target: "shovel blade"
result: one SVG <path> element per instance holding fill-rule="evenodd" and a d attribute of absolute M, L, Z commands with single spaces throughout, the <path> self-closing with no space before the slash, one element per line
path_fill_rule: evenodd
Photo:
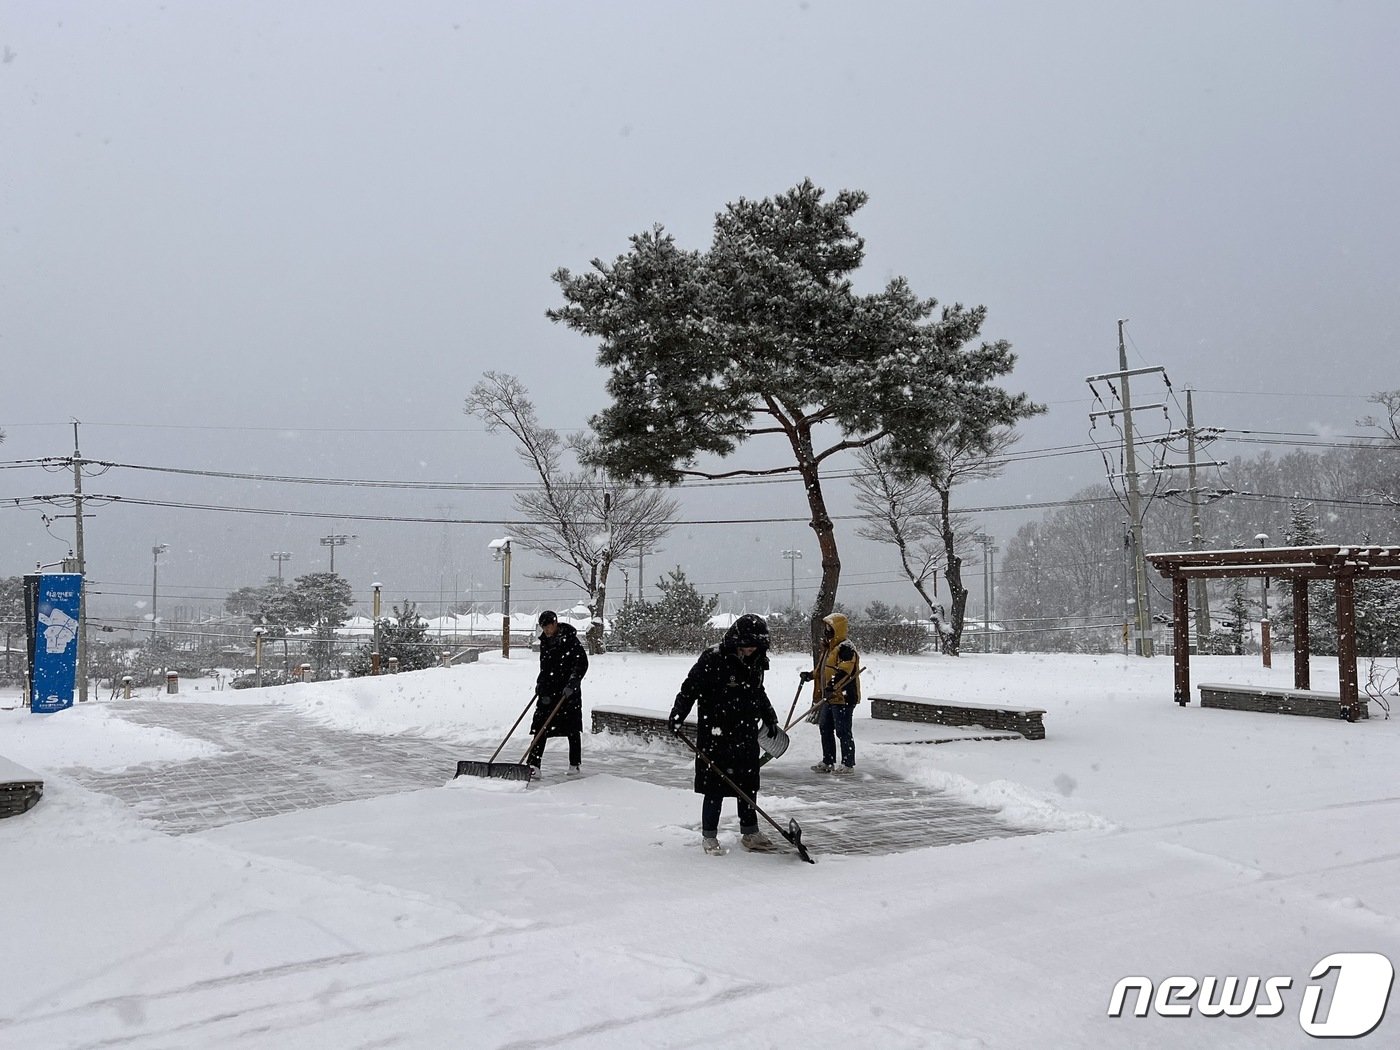
<path fill-rule="evenodd" d="M 801 841 L 801 829 L 795 818 L 790 818 L 787 831 L 783 835 L 794 846 L 802 860 L 811 864 L 816 864 L 815 860 L 810 856 Z"/>
<path fill-rule="evenodd" d="M 765 753 L 767 758 L 780 758 L 788 748 L 789 742 L 788 734 L 779 727 L 774 727 L 773 731 L 760 730 L 758 737 L 759 746 Z"/>
<path fill-rule="evenodd" d="M 453 777 L 473 776 L 530 782 L 534 770 L 528 764 L 466 760 L 459 760 Z"/>

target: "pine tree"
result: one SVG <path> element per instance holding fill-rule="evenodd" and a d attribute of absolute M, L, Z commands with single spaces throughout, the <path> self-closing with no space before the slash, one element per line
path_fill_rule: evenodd
<path fill-rule="evenodd" d="M 1245 579 L 1236 577 L 1230 584 L 1230 595 L 1226 608 L 1229 625 L 1226 629 L 1231 640 L 1235 654 L 1242 654 L 1244 650 L 1245 628 L 1250 619 L 1250 608 L 1245 593 Z"/>
<path fill-rule="evenodd" d="M 1308 635 L 1310 652 L 1333 655 L 1336 651 L 1336 606 L 1335 589 L 1329 580 L 1310 581 L 1307 588 L 1308 604 Z M 1317 516 L 1309 502 L 1295 499 L 1290 501 L 1290 521 L 1285 533 L 1285 543 L 1289 546 L 1316 546 L 1325 542 Z M 1280 581 L 1278 606 L 1270 611 L 1274 640 L 1291 643 L 1295 636 L 1293 597 L 1296 585 L 1291 581 Z"/>
<path fill-rule="evenodd" d="M 405 601 L 403 608 L 393 606 L 395 619 L 382 618 L 378 624 L 378 641 L 382 670 L 387 670 L 389 658 L 396 658 L 399 672 L 410 671 L 435 666 L 437 662 L 437 650 L 429 639 L 427 621 L 418 615 L 415 603 Z M 373 671 L 372 652 L 375 646 L 372 642 L 358 648 L 351 660 L 348 671 L 352 677 L 368 675 Z"/>
<path fill-rule="evenodd" d="M 708 622 L 718 606 L 718 596 L 703 596 L 688 579 L 683 571 L 678 567 L 656 583 L 663 596 L 656 602 L 648 602 L 629 597 L 613 619 L 613 638 L 615 644 L 647 651 L 687 651 L 703 648 L 708 630 Z"/>
<path fill-rule="evenodd" d="M 673 483 L 687 475 L 706 477 L 795 473 L 801 477 L 822 562 L 822 579 L 811 614 L 814 652 L 820 643 L 820 619 L 833 609 L 842 565 L 822 486 L 822 465 L 832 456 L 890 436 L 911 470 L 926 472 L 939 456 L 932 436 L 956 420 L 987 434 L 1043 410 L 1021 394 L 1009 394 L 992 383 L 1012 370 L 1015 357 L 1006 341 L 976 344 L 987 311 L 919 298 L 901 277 L 871 295 L 855 292 L 852 276 L 864 260 L 864 245 L 850 224 L 867 195 L 844 190 L 830 200 L 809 180 L 774 198 L 731 203 L 717 216 L 708 252 L 685 251 L 659 226 L 631 238 L 631 250 L 610 265 L 596 259 L 590 272 L 576 276 L 563 268 L 553 274 L 567 305 L 546 312 L 551 319 L 599 340 L 598 361 L 607 370 L 612 404 L 589 422 L 599 439 L 592 460 L 614 475 Z M 787 441 L 790 459 L 783 465 L 718 473 L 693 467 L 700 455 L 727 457 L 751 436 L 778 435 Z"/>

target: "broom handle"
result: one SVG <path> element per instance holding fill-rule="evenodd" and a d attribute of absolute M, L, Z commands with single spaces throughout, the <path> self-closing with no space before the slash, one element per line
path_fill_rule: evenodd
<path fill-rule="evenodd" d="M 527 704 L 489 760 L 487 764 L 494 763 L 508 741 L 518 727 L 525 715 L 535 703 L 538 697 L 537 691 L 531 697 Z"/>

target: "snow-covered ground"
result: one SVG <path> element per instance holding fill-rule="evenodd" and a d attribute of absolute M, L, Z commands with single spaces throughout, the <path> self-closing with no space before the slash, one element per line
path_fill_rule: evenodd
<path fill-rule="evenodd" d="M 45 776 L 45 799 L 30 813 L 0 822 L 0 1048 L 587 1047 L 903 1048 L 1270 1047 L 1316 1045 L 1299 1023 L 1307 986 L 1321 985 L 1325 1007 L 1339 976 L 1310 977 L 1316 963 L 1335 952 L 1376 953 L 1400 962 L 1400 719 L 1359 723 L 1176 707 L 1169 659 L 1024 655 L 908 658 L 870 656 L 865 690 L 1045 707 L 1047 740 L 881 748 L 879 758 L 910 779 L 998 809 L 1047 833 L 875 857 L 820 856 L 814 867 L 787 857 L 700 853 L 696 795 L 607 775 L 530 785 L 466 777 L 436 788 L 171 837 L 140 821 L 116 801 L 84 790 L 63 770 L 197 759 L 209 745 L 116 719 L 105 699 L 49 717 L 0 710 L 0 754 Z M 417 732 L 468 744 L 496 744 L 529 695 L 536 660 L 523 655 L 409 675 L 243 692 L 185 692 L 181 704 L 287 704 L 324 723 L 376 733 Z M 1114 984 L 1127 976 L 1288 979 L 1278 1016 L 1202 1017 L 1194 997 L 1189 1017 L 1135 1016 L 1108 1016 Z M 666 710 L 690 658 L 610 654 L 593 660 L 585 702 Z M 1292 686 L 1287 656 L 1266 672 L 1255 658 L 1197 658 L 1194 680 Z M 769 679 L 776 706 L 786 710 L 799 661 L 780 656 Z M 1361 1043 L 1400 1046 L 1398 1006 Z M 815 731 L 800 726 L 785 763 L 817 758 Z M 801 816 L 795 802 L 764 793 L 770 813 Z M 1313 683 L 1335 683 L 1335 661 L 1317 659 Z M 721 838 L 735 838 L 731 803 Z"/>

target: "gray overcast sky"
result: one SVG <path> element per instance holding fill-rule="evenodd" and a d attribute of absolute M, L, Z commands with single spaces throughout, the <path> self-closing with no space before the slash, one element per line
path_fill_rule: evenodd
<path fill-rule="evenodd" d="M 488 367 L 519 374 L 549 426 L 577 429 L 604 401 L 592 345 L 543 317 L 559 300 L 549 274 L 623 252 L 627 237 L 659 221 L 689 247 L 706 247 L 714 214 L 729 200 L 779 193 L 807 176 L 828 190 L 862 188 L 869 288 L 902 273 L 921 294 L 989 307 L 988 337 L 1010 339 L 1021 360 L 1008 385 L 1052 406 L 1023 432 L 1022 451 L 1085 441 L 1090 404 L 1083 376 L 1116 368 L 1116 319 L 1130 317 L 1130 364 L 1165 364 L 1177 390 L 1196 387 L 1198 425 L 1353 434 L 1369 393 L 1394 387 L 1400 267 L 1397 197 L 1400 6 L 1391 2 L 955 3 L 671 3 L 43 2 L 0 0 L 0 344 L 4 363 L 0 461 L 69 454 L 75 417 L 91 459 L 222 471 L 439 481 L 525 480 L 508 444 L 462 414 L 463 396 Z M 270 551 L 292 551 L 291 575 L 326 568 L 325 534 L 356 534 L 335 560 L 360 593 L 377 576 L 391 599 L 494 594 L 500 579 L 485 547 L 501 527 L 385 524 L 108 505 L 88 525 L 89 566 L 114 611 L 140 615 L 148 599 L 152 544 L 163 542 L 161 606 L 217 603 L 227 591 L 273 572 Z M 228 482 L 113 469 L 85 487 L 130 498 L 345 513 L 505 520 L 510 497 L 494 493 L 409 493 Z M 682 527 L 647 572 L 678 563 L 727 601 L 785 601 L 789 572 L 781 548 L 808 548 L 799 581 L 818 573 L 810 532 L 802 525 Z M 1060 498 L 1104 476 L 1098 455 L 1032 460 L 966 492 L 971 506 Z M 63 557 L 73 526 L 12 505 L 0 519 L 0 575 Z M 683 493 L 688 518 L 805 516 L 796 486 Z M 845 525 L 843 602 L 858 609 L 874 596 L 908 603 L 886 554 L 856 542 Z M 64 476 L 0 469 L 0 499 L 68 489 Z M 987 515 L 986 529 L 1005 538 L 1026 515 Z M 562 601 L 516 577 L 519 599 Z M 844 487 L 833 486 L 834 510 L 853 509 Z"/>

